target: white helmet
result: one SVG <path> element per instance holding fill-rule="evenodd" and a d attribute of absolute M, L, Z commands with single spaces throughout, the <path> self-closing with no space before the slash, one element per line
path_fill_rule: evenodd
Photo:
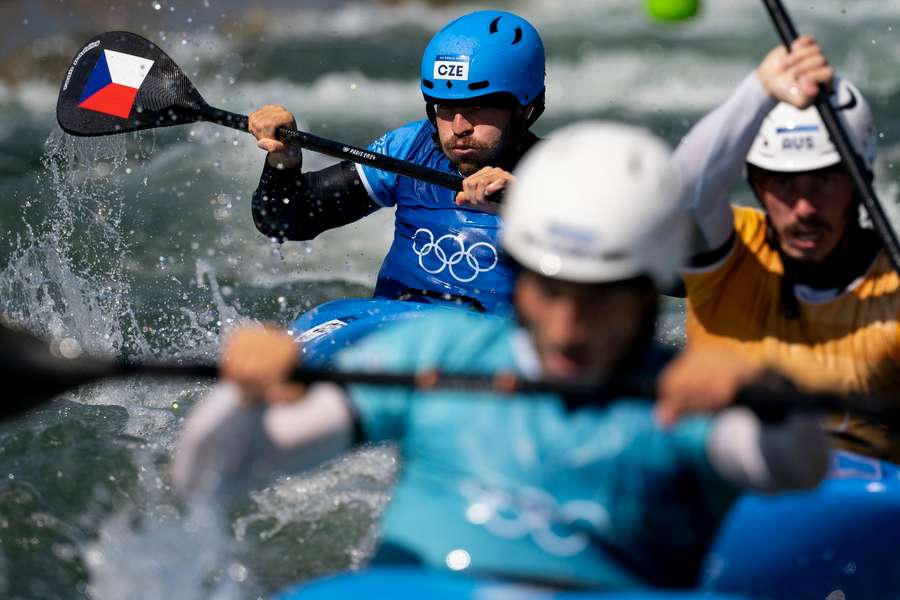
<path fill-rule="evenodd" d="M 802 172 L 820 169 L 839 164 L 841 160 L 814 105 L 802 111 L 782 101 L 771 111 L 764 121 L 747 157 L 747 162 L 758 167 L 775 172 Z M 849 134 L 854 148 L 861 156 L 869 171 L 873 171 L 877 150 L 877 136 L 870 107 L 858 89 L 846 79 L 834 77 L 833 92 L 829 97 L 839 117 Z"/>
<path fill-rule="evenodd" d="M 667 289 L 674 281 L 687 253 L 689 218 L 680 201 L 680 179 L 667 145 L 648 131 L 636 127 L 608 122 L 588 121 L 571 125 L 556 131 L 526 155 L 516 170 L 516 180 L 503 201 L 501 240 L 506 251 L 524 267 L 546 276 L 579 283 L 615 282 L 643 275 L 651 276 L 658 289 Z"/>

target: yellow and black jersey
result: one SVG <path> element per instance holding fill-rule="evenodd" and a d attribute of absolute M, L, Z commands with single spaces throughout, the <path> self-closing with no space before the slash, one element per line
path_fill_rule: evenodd
<path fill-rule="evenodd" d="M 799 314 L 791 319 L 786 313 L 781 302 L 783 267 L 779 252 L 769 244 L 765 214 L 753 208 L 734 206 L 735 242 L 729 254 L 717 263 L 708 267 L 682 273 L 688 297 L 686 331 L 689 344 L 708 343 L 722 344 L 746 357 L 782 371 L 804 388 L 870 394 L 900 401 L 900 276 L 894 271 L 886 254 L 881 252 L 866 272 L 841 293 L 816 300 L 799 296 Z M 882 450 L 867 449 L 870 454 L 900 456 L 900 443 L 896 443 L 896 452 L 887 451 L 888 440 L 884 429 L 862 421 L 841 416 L 833 425 L 843 437 L 860 437 Z"/>

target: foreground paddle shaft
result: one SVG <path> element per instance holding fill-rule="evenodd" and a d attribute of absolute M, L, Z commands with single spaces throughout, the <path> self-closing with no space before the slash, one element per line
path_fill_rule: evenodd
<path fill-rule="evenodd" d="M 339 370 L 327 368 L 315 368 L 300 366 L 289 376 L 292 381 L 303 383 L 327 382 L 343 385 L 399 386 L 424 391 L 444 390 L 506 394 L 522 393 L 529 394 L 552 394 L 589 401 L 623 395 L 650 397 L 655 396 L 655 380 L 639 375 L 618 378 L 613 381 L 605 382 L 589 379 L 548 379 L 534 380 L 522 378 L 511 373 L 486 374 L 441 372 L 434 370 L 415 373 L 403 372 L 399 373 Z M 104 373 L 98 375 L 96 368 L 87 370 L 86 378 L 140 376 L 218 378 L 219 374 L 217 366 L 202 364 L 185 365 L 158 363 L 109 362 Z"/>
<path fill-rule="evenodd" d="M 285 127 L 277 128 L 277 134 L 281 140 L 294 143 L 302 147 L 319 153 L 407 176 L 443 187 L 457 192 L 462 190 L 462 177 L 443 172 L 362 148 L 347 145 L 308 133 Z M 211 107 L 207 107 L 198 114 L 204 120 L 246 132 L 248 131 L 248 116 Z"/>
<path fill-rule="evenodd" d="M 13 384 L 0 405 L 0 419 L 16 416 L 49 401 L 69 389 L 104 379 L 133 376 L 215 378 L 219 376 L 218 367 L 206 364 L 137 363 L 107 360 L 86 356 L 64 357 L 75 354 L 63 344 L 50 344 L 29 334 L 0 325 L 0 378 Z M 290 376 L 294 381 L 306 383 L 329 382 L 345 385 L 403 386 L 426 391 L 436 389 L 492 393 L 554 394 L 565 397 L 571 408 L 588 405 L 602 405 L 618 397 L 651 398 L 655 396 L 655 378 L 651 375 L 636 373 L 619 375 L 608 381 L 586 380 L 529 380 L 509 373 L 485 374 L 428 371 L 417 373 L 379 373 L 298 367 Z M 875 399 L 861 396 L 842 396 L 831 394 L 811 394 L 762 386 L 749 386 L 742 391 L 737 400 L 766 418 L 778 419 L 790 410 L 847 410 L 873 418 L 891 426 L 900 427 L 900 412 Z M 472 395 L 460 394 L 461 400 L 471 399 Z"/>
<path fill-rule="evenodd" d="M 211 122 L 248 132 L 247 116 L 211 107 L 175 62 L 151 41 L 130 32 L 108 32 L 99 35 L 84 46 L 75 57 L 62 84 L 57 104 L 57 119 L 63 130 L 76 136 L 99 136 L 204 121 Z M 279 135 L 305 148 L 331 156 L 414 178 L 456 191 L 462 191 L 462 177 L 288 128 L 279 128 Z"/>
<path fill-rule="evenodd" d="M 824 124 L 850 176 L 856 191 L 859 195 L 869 215 L 894 268 L 900 273 L 900 242 L 875 192 L 862 159 L 853 148 L 849 135 L 838 118 L 834 108 L 828 99 L 829 94 L 823 86 L 816 100 L 816 106 Z M 763 0 L 782 41 L 789 48 L 793 41 L 797 39 L 798 33 L 788 13 L 781 0 Z"/>

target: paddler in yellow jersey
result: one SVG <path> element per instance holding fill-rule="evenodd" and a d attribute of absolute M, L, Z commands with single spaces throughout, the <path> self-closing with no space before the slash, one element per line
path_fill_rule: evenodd
<path fill-rule="evenodd" d="M 846 79 L 836 77 L 813 37 L 800 37 L 788 52 L 784 47 L 774 48 L 725 103 L 701 120 L 682 141 L 676 153 L 689 191 L 687 202 L 700 231 L 704 249 L 683 276 L 687 297 L 686 333 L 689 345 L 716 342 L 782 371 L 807 388 L 860 393 L 896 398 L 900 388 L 900 281 L 874 231 L 860 223 L 860 205 L 850 179 L 813 105 L 821 84 L 828 86 L 830 99 L 872 177 L 877 136 L 869 106 L 860 91 Z M 900 442 L 883 426 L 847 415 L 837 415 L 826 424 L 844 446 L 875 456 L 900 460 Z M 729 204 L 729 191 L 746 168 L 747 181 L 764 210 Z"/>

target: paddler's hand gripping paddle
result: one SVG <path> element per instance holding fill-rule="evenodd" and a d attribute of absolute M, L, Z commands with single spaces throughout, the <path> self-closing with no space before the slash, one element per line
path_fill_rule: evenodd
<path fill-rule="evenodd" d="M 64 131 L 75 136 L 98 136 L 205 121 L 248 132 L 248 116 L 210 107 L 176 63 L 152 42 L 136 34 L 125 32 L 108 32 L 96 36 L 77 53 L 64 78 L 57 103 L 57 120 Z M 459 192 L 462 188 L 462 177 L 281 126 L 277 131 L 280 138 L 316 152 L 414 178 Z"/>
<path fill-rule="evenodd" d="M 11 384 L 0 405 L 0 420 L 21 414 L 49 401 L 66 390 L 105 379 L 132 376 L 218 378 L 218 367 L 206 364 L 141 363 L 125 362 L 81 355 L 71 358 L 61 356 L 60 348 L 29 334 L 0 324 L 0 379 Z M 639 374 L 618 375 L 607 381 L 567 379 L 525 379 L 509 373 L 488 374 L 440 372 L 396 373 L 334 370 L 299 366 L 291 376 L 292 380 L 305 383 L 324 381 L 347 385 L 401 386 L 425 391 L 439 389 L 500 394 L 553 394 L 565 397 L 573 406 L 600 405 L 622 396 L 655 398 L 655 378 Z M 749 407 L 763 418 L 777 420 L 792 410 L 849 410 L 859 415 L 873 418 L 891 427 L 900 427 L 900 411 L 876 399 L 857 395 L 811 394 L 760 385 L 749 385 L 739 393 L 736 402 Z M 458 394 L 462 402 L 472 399 L 472 394 Z"/>

